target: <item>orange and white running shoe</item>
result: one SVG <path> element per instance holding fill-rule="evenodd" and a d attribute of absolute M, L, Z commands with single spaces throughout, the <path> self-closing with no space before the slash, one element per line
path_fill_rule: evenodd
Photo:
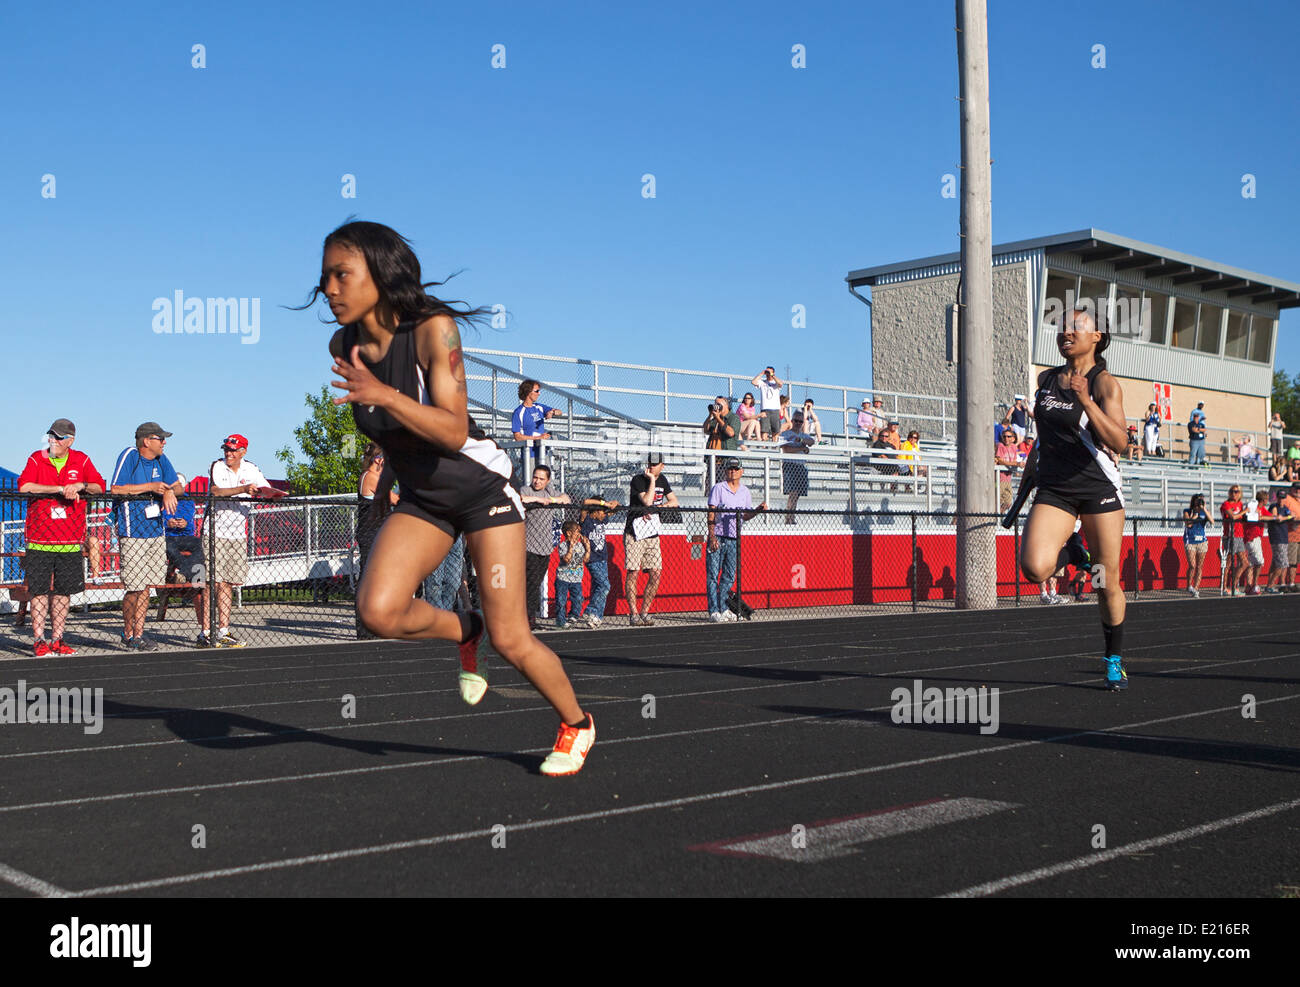
<path fill-rule="evenodd" d="M 595 739 L 594 719 L 587 713 L 586 727 L 572 727 L 562 722 L 558 731 L 554 748 L 540 766 L 540 772 L 545 775 L 556 777 L 576 774 L 581 770 Z"/>
<path fill-rule="evenodd" d="M 462 669 L 459 676 L 459 688 L 462 699 L 469 705 L 477 705 L 484 697 L 488 689 L 487 679 L 478 672 L 477 650 L 485 632 L 485 627 L 480 614 L 480 630 L 469 640 L 459 645 L 459 654 Z"/>

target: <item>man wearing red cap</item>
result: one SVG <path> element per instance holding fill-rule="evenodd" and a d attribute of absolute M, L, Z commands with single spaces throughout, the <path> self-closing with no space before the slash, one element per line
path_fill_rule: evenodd
<path fill-rule="evenodd" d="M 71 449 L 75 436 L 75 426 L 67 418 L 59 418 L 47 430 L 47 448 L 31 454 L 18 480 L 19 493 L 48 495 L 32 501 L 27 509 L 24 566 L 31 607 L 35 656 L 76 654 L 63 641 L 64 626 L 70 607 L 70 597 L 84 589 L 81 547 L 86 535 L 86 504 L 82 494 L 103 494 L 105 481 L 85 454 Z M 50 612 L 52 644 L 46 644 L 43 634 L 48 600 Z"/>
<path fill-rule="evenodd" d="M 251 511 L 251 504 L 226 501 L 216 505 L 214 516 L 215 530 L 212 580 L 217 588 L 218 625 L 212 644 L 217 647 L 244 647 L 244 642 L 232 635 L 229 628 L 232 588 L 246 582 L 248 569 L 247 548 L 247 519 Z M 241 434 L 235 433 L 226 437 L 222 444 L 224 458 L 213 462 L 210 467 L 211 495 L 217 498 L 250 498 L 269 485 L 259 468 L 244 459 L 250 441 Z"/>

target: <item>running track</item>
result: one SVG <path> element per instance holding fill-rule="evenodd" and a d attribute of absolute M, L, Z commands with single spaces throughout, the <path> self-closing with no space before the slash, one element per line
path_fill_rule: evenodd
<path fill-rule="evenodd" d="M 598 727 L 598 741 L 581 776 L 555 780 L 535 773 L 556 728 L 550 708 L 493 654 L 486 663 L 492 690 L 478 709 L 459 702 L 451 646 L 372 643 L 328 647 L 4 661 L 0 686 L 101 686 L 109 719 L 97 737 L 74 725 L 0 725 L 0 896 L 731 895 L 1281 897 L 1300 883 L 1300 598 L 1131 603 L 1126 634 L 1127 694 L 1105 692 L 1096 606 L 677 627 L 610 629 L 550 635 Z M 966 724 L 896 725 L 891 692 L 920 678 L 925 686 L 997 687 L 1000 725 L 992 735 Z M 342 695 L 356 696 L 356 718 L 342 717 Z M 1241 715 L 1245 694 L 1255 696 L 1255 718 Z"/>

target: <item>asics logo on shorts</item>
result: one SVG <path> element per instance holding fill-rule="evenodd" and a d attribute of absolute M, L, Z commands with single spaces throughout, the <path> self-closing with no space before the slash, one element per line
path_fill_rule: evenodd
<path fill-rule="evenodd" d="M 495 516 L 499 514 L 509 512 L 513 509 L 512 505 L 502 505 L 493 507 L 489 511 L 489 516 Z"/>
<path fill-rule="evenodd" d="M 1116 502 L 1116 498 L 1112 497 L 1110 498 L 1102 499 L 1099 503 L 1100 505 L 1104 505 Z"/>

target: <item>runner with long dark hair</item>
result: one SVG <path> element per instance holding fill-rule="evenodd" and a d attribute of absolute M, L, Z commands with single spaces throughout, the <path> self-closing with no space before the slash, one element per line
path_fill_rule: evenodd
<path fill-rule="evenodd" d="M 371 222 L 348 222 L 325 238 L 320 281 L 307 305 L 323 294 L 340 327 L 328 344 L 343 395 L 335 403 L 351 402 L 357 428 L 386 450 L 385 475 L 391 471 L 399 483 L 400 499 L 375 538 L 357 595 L 357 610 L 365 625 L 382 638 L 454 640 L 460 644 L 462 698 L 472 705 L 480 701 L 488 687 L 477 662 L 477 648 L 485 630 L 499 654 L 525 676 L 562 718 L 554 749 L 539 768 L 544 775 L 572 775 L 581 769 L 595 737 L 594 723 L 580 706 L 558 656 L 530 632 L 526 611 L 523 505 L 511 481 L 511 460 L 470 419 L 458 323 L 473 323 L 485 317 L 484 309 L 461 310 L 427 292 L 443 282 L 422 282 L 419 262 L 406 239 L 388 227 Z M 442 561 L 462 531 L 477 574 L 483 611 L 457 615 L 414 598 L 415 589 Z"/>
<path fill-rule="evenodd" d="M 1058 348 L 1066 364 L 1039 374 L 1034 410 L 1039 432 L 1038 483 L 1035 502 L 1027 519 L 1019 563 L 1028 580 L 1039 584 L 1067 563 L 1090 570 L 1099 593 L 1108 683 L 1113 691 L 1128 688 L 1121 657 L 1126 603 L 1120 581 L 1119 559 L 1125 518 L 1119 473 L 1106 449 L 1122 453 L 1128 442 L 1120 385 L 1107 371 L 1102 353 L 1109 344 L 1109 333 L 1098 330 L 1094 315 L 1084 307 L 1065 314 L 1062 332 L 1057 335 Z M 1087 548 L 1073 528 L 1079 518 Z"/>

